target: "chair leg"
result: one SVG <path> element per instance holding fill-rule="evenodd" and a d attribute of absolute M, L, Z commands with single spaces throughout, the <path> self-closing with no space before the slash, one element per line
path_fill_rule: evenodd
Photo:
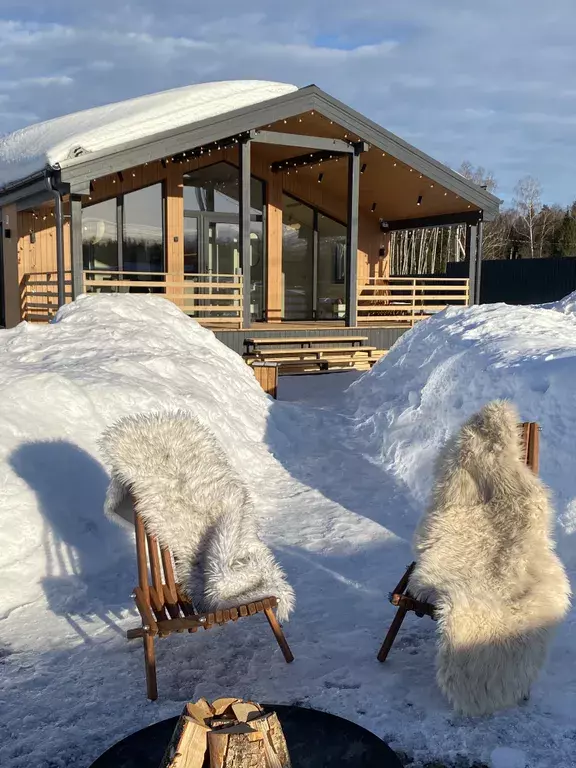
<path fill-rule="evenodd" d="M 385 661 L 391 649 L 395 639 L 399 631 L 407 612 L 406 608 L 399 607 L 377 656 L 378 661 L 383 662 Z"/>
<path fill-rule="evenodd" d="M 146 632 L 145 632 L 143 636 L 145 667 L 147 694 L 148 699 L 153 701 L 158 698 L 155 655 L 154 642 L 154 637 Z"/>
<path fill-rule="evenodd" d="M 290 663 L 295 659 L 287 642 L 281 627 L 272 609 L 267 607 L 264 612 L 280 648 L 284 656 L 286 663 Z"/>

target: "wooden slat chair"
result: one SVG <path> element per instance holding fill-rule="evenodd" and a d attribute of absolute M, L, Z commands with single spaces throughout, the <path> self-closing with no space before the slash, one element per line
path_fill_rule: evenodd
<path fill-rule="evenodd" d="M 198 613 L 175 579 L 171 550 L 160 546 L 157 538 L 147 533 L 142 518 L 135 511 L 134 516 L 138 572 L 138 584 L 132 595 L 141 617 L 142 626 L 127 631 L 127 639 L 142 638 L 144 645 L 145 669 L 148 699 L 153 700 L 158 699 L 154 640 L 156 636 L 165 637 L 175 632 L 182 633 L 186 631 L 193 633 L 202 628 L 207 630 L 214 626 L 223 624 L 260 613 L 264 613 L 287 663 L 293 662 L 294 658 L 274 611 L 278 600 L 273 596 L 254 602 L 212 612 Z"/>
<path fill-rule="evenodd" d="M 382 662 L 386 660 L 407 613 L 412 611 L 420 618 L 428 616 L 435 620 L 435 606 L 431 603 L 417 600 L 410 595 L 408 588 L 409 581 L 417 562 L 412 562 L 389 597 L 390 602 L 398 609 L 382 645 L 377 656 L 378 661 Z M 531 422 L 526 422 L 521 425 L 525 462 L 536 475 L 539 469 L 539 435 L 540 429 L 537 423 Z"/>

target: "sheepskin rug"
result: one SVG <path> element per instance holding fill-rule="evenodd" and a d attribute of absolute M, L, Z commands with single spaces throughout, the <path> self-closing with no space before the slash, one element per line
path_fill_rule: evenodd
<path fill-rule="evenodd" d="M 111 469 L 111 479 L 105 503 L 106 515 L 117 522 L 133 521 L 132 500 L 148 531 L 172 551 L 177 577 L 198 611 L 222 609 L 272 596 L 278 599 L 278 617 L 282 621 L 287 619 L 294 606 L 294 593 L 270 550 L 259 538 L 255 510 L 249 491 L 231 465 L 213 433 L 187 412 L 160 412 L 132 416 L 122 419 L 105 432 L 100 441 L 100 447 Z"/>
<path fill-rule="evenodd" d="M 435 603 L 438 622 L 437 682 L 457 712 L 468 715 L 484 715 L 525 701 L 543 664 L 553 629 L 563 620 L 569 608 L 570 588 L 563 566 L 554 551 L 551 502 L 547 488 L 524 463 L 518 413 L 510 403 L 495 400 L 467 422 L 441 453 L 437 466 L 432 503 L 420 523 L 414 542 L 418 561 L 408 586 L 412 596 Z"/>

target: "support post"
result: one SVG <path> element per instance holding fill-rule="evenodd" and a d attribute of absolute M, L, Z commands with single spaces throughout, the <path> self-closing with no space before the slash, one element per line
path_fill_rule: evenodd
<path fill-rule="evenodd" d="M 83 269 L 82 225 L 82 211 L 81 196 L 70 196 L 70 236 L 71 258 L 72 284 L 72 299 L 74 300 L 84 292 Z"/>
<path fill-rule="evenodd" d="M 250 240 L 251 220 L 251 144 L 249 139 L 243 139 L 240 144 L 239 159 L 239 225 L 240 261 L 243 277 L 243 303 L 242 324 L 244 328 L 250 328 L 251 278 Z"/>
<path fill-rule="evenodd" d="M 475 304 L 481 304 L 481 276 L 483 252 L 483 239 L 484 223 L 479 221 L 477 236 L 477 257 L 476 280 L 476 291 Z"/>
<path fill-rule="evenodd" d="M 476 281 L 477 259 L 477 225 L 468 225 L 466 228 L 466 258 L 469 264 L 469 305 L 472 305 L 476 303 Z"/>
<path fill-rule="evenodd" d="M 0 260 L 0 267 L 3 273 L 0 277 L 0 281 L 3 282 L 3 297 L 4 307 L 0 315 L 3 319 L 6 328 L 15 327 L 21 320 L 21 299 L 19 281 L 18 254 L 18 217 L 16 204 L 12 204 L 1 209 L 2 215 L 2 225 L 0 229 L 0 235 L 2 239 L 0 246 L 2 252 Z"/>
<path fill-rule="evenodd" d="M 63 237 L 63 209 L 61 193 L 54 189 L 55 211 L 56 245 L 57 277 L 57 286 L 58 308 L 62 307 L 66 302 L 66 282 Z"/>
<path fill-rule="evenodd" d="M 360 155 L 363 148 L 363 144 L 356 144 L 353 153 L 349 155 L 348 164 L 348 205 L 347 228 L 346 257 L 346 302 L 345 323 L 348 328 L 357 326 L 358 260 L 358 229 L 359 207 L 360 165 Z"/>

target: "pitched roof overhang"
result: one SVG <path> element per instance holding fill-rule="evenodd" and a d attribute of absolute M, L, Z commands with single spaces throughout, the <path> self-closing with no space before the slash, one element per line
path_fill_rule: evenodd
<path fill-rule="evenodd" d="M 458 195 L 480 210 L 485 220 L 491 220 L 497 213 L 501 202 L 498 198 L 437 161 L 323 91 L 314 84 L 291 93 L 186 126 L 158 133 L 143 139 L 127 142 L 106 150 L 86 154 L 67 160 L 48 172 L 54 174 L 70 193 L 87 195 L 91 180 L 132 167 L 157 160 L 232 136 L 248 133 L 252 130 L 307 112 L 315 111 L 374 146 L 414 169 L 436 183 Z M 23 197 L 30 197 L 32 185 L 39 181 L 37 176 L 6 188 L 0 196 L 0 206 Z"/>

